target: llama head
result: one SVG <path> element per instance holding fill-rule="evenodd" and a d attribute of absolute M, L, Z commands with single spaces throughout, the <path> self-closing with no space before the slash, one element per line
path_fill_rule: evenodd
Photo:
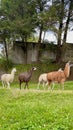
<path fill-rule="evenodd" d="M 16 72 L 16 68 L 12 68 L 14 69 L 11 71 Z"/>
<path fill-rule="evenodd" d="M 68 65 L 70 68 L 71 66 L 72 68 L 73 64 L 71 61 L 69 61 L 65 64 Z"/>
<path fill-rule="evenodd" d="M 37 67 L 32 67 L 32 71 L 33 69 L 35 72 L 36 68 Z"/>

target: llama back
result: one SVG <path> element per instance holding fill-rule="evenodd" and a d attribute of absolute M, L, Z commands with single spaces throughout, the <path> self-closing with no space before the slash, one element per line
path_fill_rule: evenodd
<path fill-rule="evenodd" d="M 12 82 L 14 77 L 11 77 L 11 74 L 4 74 L 1 76 L 1 80 L 5 82 L 10 82 L 8 81 Z"/>
<path fill-rule="evenodd" d="M 63 71 L 60 71 L 59 70 L 57 79 L 58 83 L 59 83 L 66 80 L 66 79 L 65 75 Z"/>
<path fill-rule="evenodd" d="M 47 73 L 43 73 L 45 74 L 41 74 L 39 77 L 39 82 L 45 81 L 46 83 L 47 81 Z"/>
<path fill-rule="evenodd" d="M 25 81 L 28 81 L 30 79 L 31 75 L 29 72 L 24 72 L 19 75 L 19 80 L 27 82 Z"/>
<path fill-rule="evenodd" d="M 47 74 L 47 77 L 48 81 L 55 81 L 59 82 L 63 79 L 65 79 L 65 76 L 63 71 L 53 71 L 55 72 L 51 72 Z"/>

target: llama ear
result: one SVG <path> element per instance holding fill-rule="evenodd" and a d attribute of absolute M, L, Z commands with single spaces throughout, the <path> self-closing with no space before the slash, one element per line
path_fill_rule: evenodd
<path fill-rule="evenodd" d="M 58 70 L 58 71 L 62 71 L 62 68 L 61 68 L 59 69 Z"/>

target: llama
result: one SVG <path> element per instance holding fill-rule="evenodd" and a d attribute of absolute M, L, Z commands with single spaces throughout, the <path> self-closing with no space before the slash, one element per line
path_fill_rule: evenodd
<path fill-rule="evenodd" d="M 14 79 L 14 75 L 16 71 L 16 68 L 13 68 L 11 72 L 11 74 L 3 74 L 1 77 L 2 84 L 3 88 L 7 85 L 9 89 L 10 87 L 10 83 L 12 83 Z"/>
<path fill-rule="evenodd" d="M 32 68 L 30 68 L 32 69 L 26 72 L 24 72 L 20 74 L 18 79 L 19 79 L 20 88 L 21 90 L 21 85 L 24 81 L 25 83 L 25 87 L 23 88 L 28 88 L 28 83 L 30 80 L 32 76 L 33 71 L 37 69 L 34 67 Z"/>
<path fill-rule="evenodd" d="M 68 63 L 66 63 L 64 70 L 55 71 L 53 72 L 49 72 L 47 75 L 48 84 L 50 85 L 52 83 L 56 82 L 60 84 L 61 85 L 62 85 L 63 90 L 64 88 L 64 83 L 69 76 L 70 74 L 70 67 L 73 66 L 71 63 L 71 66 L 69 61 Z M 52 88 L 53 90 L 54 86 L 54 84 Z"/>
<path fill-rule="evenodd" d="M 39 81 L 38 84 L 37 88 L 38 90 L 41 83 L 43 84 L 43 86 L 44 90 L 46 85 L 47 86 L 48 85 L 47 74 L 48 73 L 44 73 L 40 75 L 38 81 Z M 58 71 L 62 71 L 61 67 Z"/>
<path fill-rule="evenodd" d="M 39 80 L 38 84 L 37 89 L 39 89 L 40 84 L 43 83 L 43 87 L 45 90 L 45 84 L 47 86 L 48 85 L 47 74 L 48 73 L 44 73 L 40 75 L 38 80 Z"/>

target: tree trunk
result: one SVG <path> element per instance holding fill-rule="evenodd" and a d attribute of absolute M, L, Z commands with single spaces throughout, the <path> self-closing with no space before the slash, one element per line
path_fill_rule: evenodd
<path fill-rule="evenodd" d="M 68 28 L 70 19 L 70 17 L 72 10 L 73 2 L 71 1 L 70 0 L 69 10 L 66 23 L 64 34 L 63 40 L 62 44 L 65 44 L 66 43 L 67 33 Z"/>
<path fill-rule="evenodd" d="M 60 45 L 57 45 L 57 50 L 56 59 L 56 63 L 61 63 L 62 61 L 62 45 L 58 44 Z"/>
<path fill-rule="evenodd" d="M 40 30 L 38 43 L 38 51 L 37 58 L 37 62 L 40 62 L 41 48 L 41 43 L 42 31 L 43 26 L 41 24 Z"/>
<path fill-rule="evenodd" d="M 26 45 L 26 53 L 25 51 L 26 55 L 25 53 L 26 63 L 27 65 L 27 41 L 25 47 Z"/>
<path fill-rule="evenodd" d="M 5 53 L 7 64 L 9 60 L 8 59 L 8 52 L 6 42 L 5 38 L 4 37 L 4 41 Z"/>
<path fill-rule="evenodd" d="M 57 48 L 56 61 L 58 63 L 60 63 L 62 60 L 62 51 L 61 38 L 62 34 L 63 22 L 64 8 L 64 0 L 61 0 L 61 5 L 60 9 L 61 11 L 59 25 L 59 31 L 58 35 Z"/>
<path fill-rule="evenodd" d="M 27 65 L 27 36 L 26 34 L 24 38 L 24 35 L 22 35 L 22 43 L 26 42 L 25 43 L 25 52 L 24 50 L 25 56 L 25 61 Z"/>
<path fill-rule="evenodd" d="M 61 58 L 62 54 L 61 43 L 61 38 L 62 28 L 63 24 L 62 23 L 62 19 L 59 26 L 59 29 L 58 38 L 57 47 L 57 51 L 56 58 L 56 62 L 59 63 L 63 60 L 61 59 L 62 57 Z"/>

